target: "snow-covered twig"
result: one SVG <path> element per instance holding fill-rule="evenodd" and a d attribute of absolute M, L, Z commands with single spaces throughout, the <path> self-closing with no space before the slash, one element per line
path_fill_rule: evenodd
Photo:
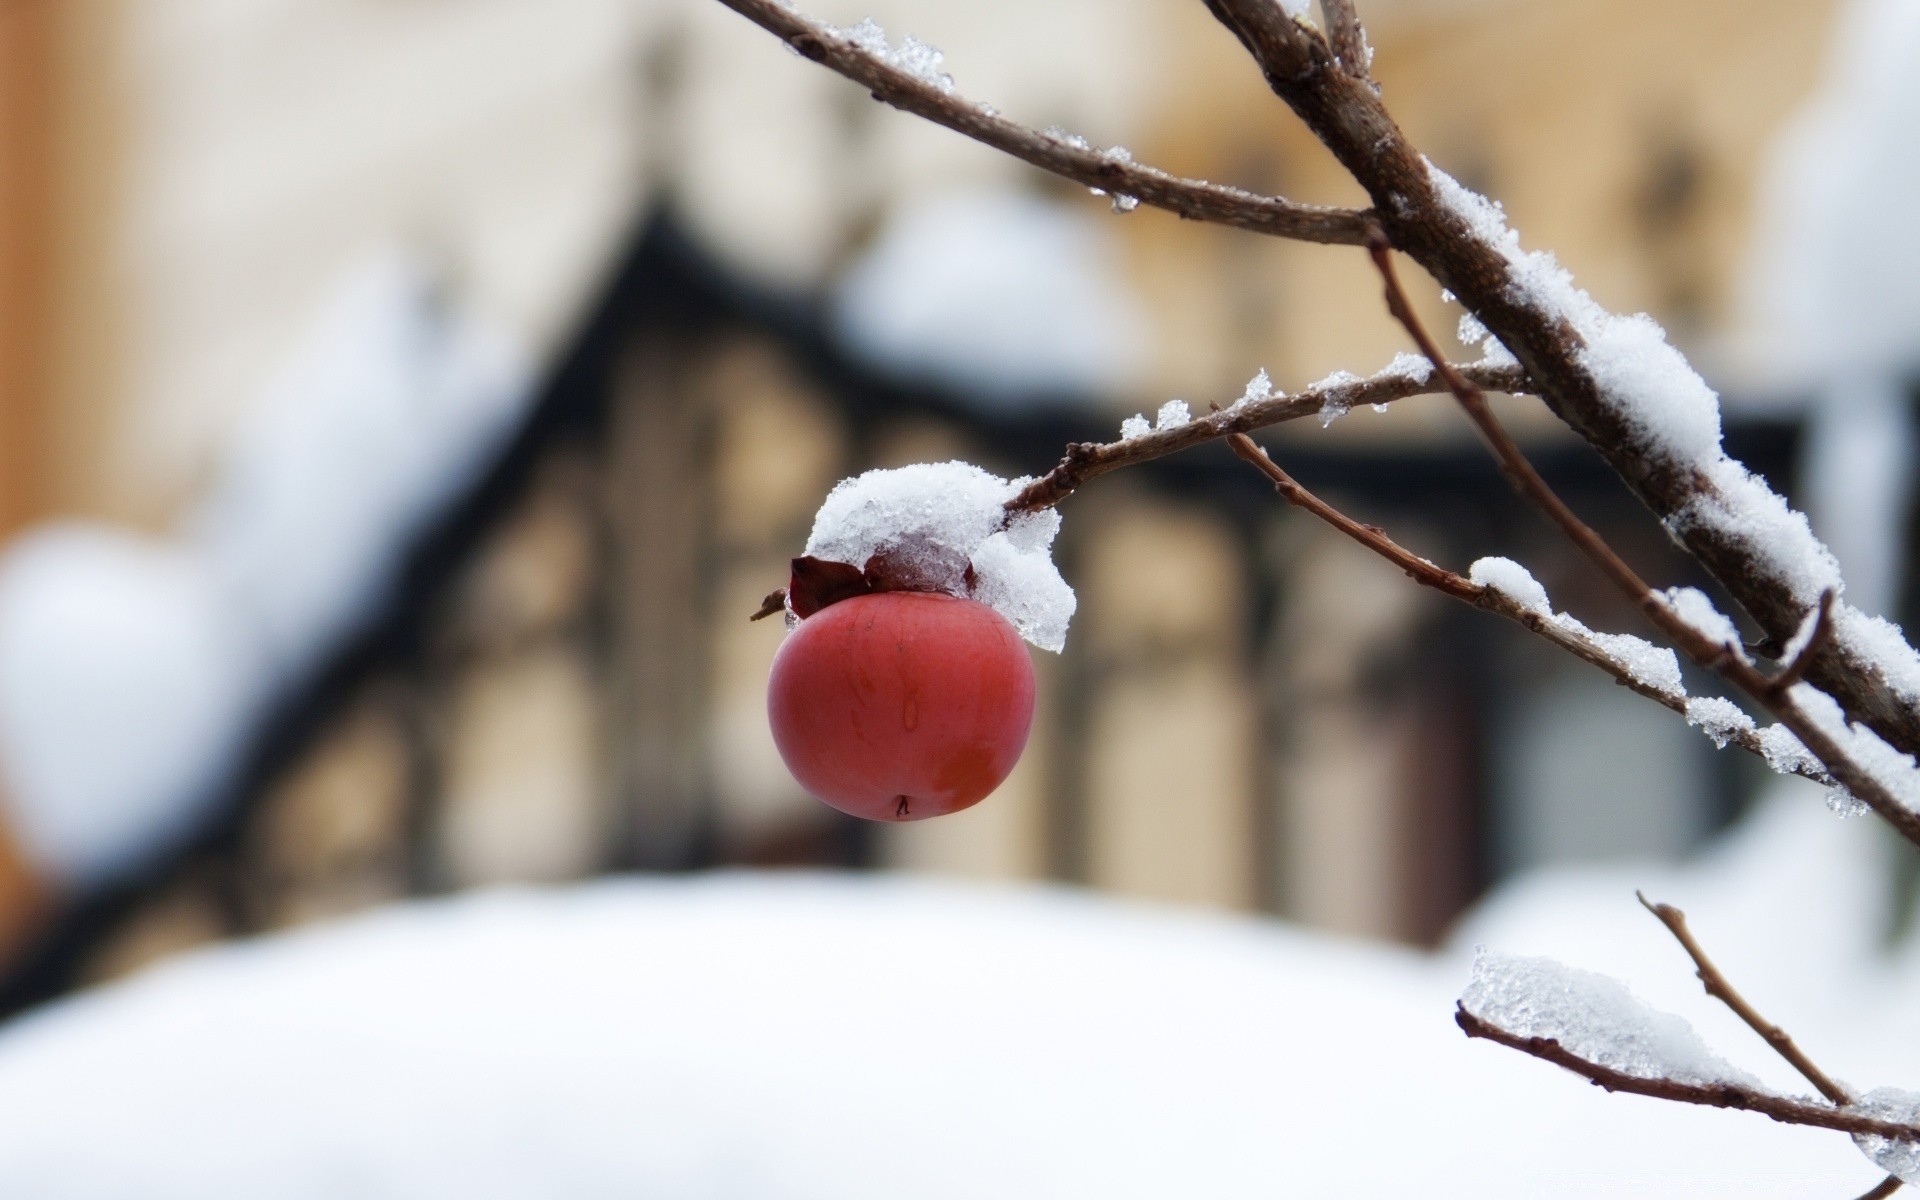
<path fill-rule="evenodd" d="M 1717 407 L 1710 391 L 1645 319 L 1617 319 L 1587 297 L 1547 257 L 1523 253 L 1495 207 L 1440 172 L 1407 140 L 1371 85 L 1344 72 L 1325 38 L 1269 0 L 1206 0 L 1210 12 L 1242 41 L 1270 84 L 1373 199 L 1375 217 L 1390 243 L 1426 269 L 1526 368 L 1544 402 L 1593 447 L 1772 638 L 1784 642 L 1836 576 L 1830 556 L 1779 497 L 1720 449 Z M 1842 603 L 1835 608 L 1835 635 L 1807 663 L 1807 679 L 1838 702 L 1848 719 L 1862 723 L 1899 752 L 1920 752 L 1920 657 L 1889 627 Z"/>
<path fill-rule="evenodd" d="M 1544 605 L 1528 604 L 1511 591 L 1472 580 L 1404 549 L 1380 528 L 1355 521 L 1298 483 L 1250 438 L 1237 433 L 1227 439 L 1231 449 L 1267 477 L 1284 499 L 1314 516 L 1394 564 L 1416 582 L 1514 622 L 1562 650 L 1602 670 L 1622 686 L 1687 718 L 1693 697 L 1677 687 L 1662 685 L 1608 644 L 1579 624 L 1553 613 Z M 1719 724 L 1714 735 L 1772 763 L 1775 759 L 1759 729 L 1749 722 Z M 1835 783 L 1818 765 L 1799 758 L 1780 761 L 1780 769 L 1828 785 Z"/>
<path fill-rule="evenodd" d="M 1713 632 L 1669 598 L 1657 594 L 1606 542 L 1558 497 L 1495 417 L 1481 388 L 1448 364 L 1415 313 L 1394 269 L 1391 249 L 1383 233 L 1369 238 L 1368 251 L 1383 281 L 1388 308 L 1435 367 L 1518 491 L 1559 527 L 1565 535 L 1675 647 L 1705 669 L 1718 672 L 1777 718 L 1848 793 L 1874 810 L 1907 840 L 1920 847 L 1920 810 L 1903 797 L 1885 771 L 1900 754 L 1880 743 L 1873 764 L 1863 751 L 1862 736 L 1844 723 L 1821 722 L 1800 699 L 1797 678 L 1817 663 L 1820 650 L 1829 643 L 1834 597 L 1830 590 L 1819 597 L 1805 643 L 1780 675 L 1768 676 L 1748 659 L 1730 623 L 1708 605 L 1707 620 L 1726 627 L 1723 632 Z M 1893 769 L 1913 772 L 1912 761 Z M 1796 625 L 1806 628 L 1805 614 Z"/>
<path fill-rule="evenodd" d="M 1180 177 L 1136 163 L 1126 155 L 1099 150 L 1079 139 L 1028 128 L 880 55 L 862 40 L 802 15 L 779 0 L 719 0 L 723 4 L 777 36 L 798 53 L 869 89 L 876 99 L 950 129 L 1046 171 L 1114 196 L 1126 197 L 1185 217 L 1290 239 L 1329 244 L 1361 244 L 1369 219 L 1363 211 L 1297 203 L 1232 187 Z"/>
<path fill-rule="evenodd" d="M 1060 463 L 1022 490 L 1007 506 L 1010 511 L 1035 511 L 1056 505 L 1091 479 L 1121 468 L 1158 458 L 1210 441 L 1312 415 L 1345 410 L 1362 404 L 1383 404 L 1412 396 L 1444 392 L 1447 386 L 1429 371 L 1391 366 L 1369 377 L 1335 376 L 1292 394 L 1276 393 L 1262 397 L 1251 397 L 1224 410 L 1109 443 L 1077 443 L 1069 445 Z M 1527 385 L 1523 372 L 1509 366 L 1477 363 L 1452 368 L 1485 389 L 1501 392 L 1525 392 Z"/>
<path fill-rule="evenodd" d="M 1557 1038 L 1519 1035 L 1470 1012 L 1463 1002 L 1456 1010 L 1456 1024 L 1470 1037 L 1486 1039 L 1562 1067 L 1607 1090 L 1684 1103 L 1757 1112 L 1783 1123 L 1828 1129 L 1851 1134 L 1865 1134 L 1902 1142 L 1920 1141 L 1920 1126 L 1886 1120 L 1826 1103 L 1778 1094 L 1751 1085 L 1721 1082 L 1689 1082 L 1668 1078 L 1649 1078 L 1604 1065 L 1567 1050 Z"/>
<path fill-rule="evenodd" d="M 1646 1008 L 1616 981 L 1544 959 L 1528 959 L 1482 951 L 1475 961 L 1474 976 L 1457 1006 L 1456 1021 L 1470 1037 L 1484 1038 L 1567 1068 L 1605 1088 L 1678 1102 L 1758 1111 L 1776 1120 L 1849 1132 L 1873 1160 L 1887 1166 L 1889 1156 L 1915 1144 L 1912 1135 L 1867 1128 L 1864 1123 L 1885 1121 L 1890 1113 L 1910 1119 L 1911 1103 L 1891 1107 L 1875 1101 L 1883 1092 L 1858 1097 L 1817 1066 L 1784 1030 L 1761 1015 L 1730 982 L 1693 935 L 1682 910 L 1635 893 L 1640 903 L 1668 929 L 1691 959 L 1706 993 L 1724 1004 L 1826 1098 L 1826 1105 L 1773 1092 L 1705 1047 L 1683 1019 Z M 1903 1181 L 1892 1174 L 1865 1195 L 1891 1196 Z"/>

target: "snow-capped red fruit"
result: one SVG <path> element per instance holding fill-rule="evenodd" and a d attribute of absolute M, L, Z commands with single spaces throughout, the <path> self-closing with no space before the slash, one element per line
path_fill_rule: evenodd
<path fill-rule="evenodd" d="M 1005 779 L 1025 747 L 1034 710 L 1035 682 L 1029 654 L 1011 623 L 992 609 L 973 600 L 922 592 L 880 592 L 835 602 L 801 621 L 781 646 L 772 665 L 767 707 L 773 736 L 788 769 L 811 794 L 841 811 L 874 820 L 914 820 L 958 811 L 979 802 Z"/>

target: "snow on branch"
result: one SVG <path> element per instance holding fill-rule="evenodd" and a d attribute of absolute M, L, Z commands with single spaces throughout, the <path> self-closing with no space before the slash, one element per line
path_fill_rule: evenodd
<path fill-rule="evenodd" d="M 1369 216 L 1358 210 L 1302 204 L 1213 183 L 1183 178 L 1134 162 L 1123 149 L 1098 150 L 1079 137 L 1036 130 L 1005 118 L 990 107 L 959 96 L 949 77 L 939 72 L 940 53 L 910 37 L 899 47 L 891 47 L 881 29 L 870 21 L 843 31 L 806 17 L 779 0 L 719 0 L 723 4 L 782 39 L 794 51 L 869 89 L 876 99 L 950 129 L 1046 171 L 1115 197 L 1123 211 L 1130 199 L 1194 219 L 1290 239 L 1331 244 L 1359 244 L 1364 238 Z"/>
<path fill-rule="evenodd" d="M 1784 1029 L 1766 1019 L 1732 984 L 1704 950 L 1678 908 L 1637 895 L 1638 901 L 1666 927 L 1690 957 L 1707 995 L 1722 1002 L 1823 1095 L 1825 1103 L 1774 1092 L 1709 1049 L 1683 1018 L 1649 1008 L 1618 981 L 1549 960 L 1479 951 L 1456 1011 L 1456 1023 L 1471 1037 L 1487 1039 L 1564 1067 L 1604 1088 L 1678 1102 L 1755 1111 L 1782 1122 L 1849 1132 L 1865 1156 L 1892 1175 L 1861 1198 L 1890 1196 L 1902 1183 L 1920 1182 L 1920 1096 L 1887 1088 L 1856 1096 L 1813 1062 Z"/>
<path fill-rule="evenodd" d="M 1753 664 L 1732 622 L 1695 588 L 1656 593 L 1617 552 L 1557 496 L 1494 415 L 1481 388 L 1448 364 L 1418 318 L 1398 278 L 1384 233 L 1369 238 L 1368 251 L 1384 284 L 1386 305 L 1434 366 L 1518 492 L 1549 518 L 1565 536 L 1671 643 L 1704 669 L 1718 672 L 1770 713 L 1851 799 L 1870 807 L 1915 846 L 1920 846 L 1920 770 L 1911 756 L 1889 745 L 1873 729 L 1851 723 L 1841 706 L 1827 693 L 1797 680 L 1817 667 L 1820 651 L 1832 644 L 1838 583 L 1819 594 L 1796 624 L 1793 658 L 1771 677 Z M 1780 761 L 1794 760 L 1789 746 L 1777 750 Z M 1778 769 L 1775 752 L 1767 760 Z"/>
<path fill-rule="evenodd" d="M 1058 465 L 1023 489 L 1007 506 L 1010 511 L 1032 511 L 1057 505 L 1086 482 L 1112 471 L 1184 450 L 1205 442 L 1312 415 L 1343 412 L 1359 404 L 1380 405 L 1412 396 L 1442 392 L 1446 387 L 1423 362 L 1398 357 L 1388 367 L 1365 379 L 1342 372 L 1293 394 L 1275 391 L 1262 370 L 1232 406 L 1195 419 L 1168 421 L 1164 407 L 1157 427 L 1147 426 L 1143 418 L 1123 426 L 1123 438 L 1110 443 L 1072 443 Z M 1488 390 L 1513 393 L 1527 391 L 1524 373 L 1513 367 L 1478 363 L 1455 368 Z"/>

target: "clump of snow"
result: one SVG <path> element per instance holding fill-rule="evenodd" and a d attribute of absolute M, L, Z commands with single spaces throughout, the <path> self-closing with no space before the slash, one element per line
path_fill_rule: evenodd
<path fill-rule="evenodd" d="M 1891 794 L 1895 801 L 1910 810 L 1920 812 L 1920 771 L 1912 757 L 1892 747 L 1866 726 L 1849 722 L 1839 705 L 1833 698 L 1804 681 L 1791 688 L 1788 695 L 1820 730 L 1835 741 L 1845 754 L 1864 769 Z"/>
<path fill-rule="evenodd" d="M 1802 607 L 1816 604 L 1823 590 L 1842 587 L 1838 566 L 1830 552 L 1815 537 L 1804 515 L 1794 510 L 1760 478 L 1735 461 L 1722 456 L 1700 466 L 1710 484 L 1694 500 L 1668 518 L 1668 527 L 1680 534 L 1699 524 L 1753 548 L 1787 591 Z"/>
<path fill-rule="evenodd" d="M 856 354 L 891 374 L 949 385 L 966 397 L 996 407 L 1029 411 L 1034 399 L 1079 402 L 1124 391 L 1140 372 L 1149 324 L 1129 283 L 1116 271 L 1112 229 L 1092 215 L 1016 192 L 986 189 L 945 193 L 906 205 L 892 213 L 872 245 L 835 284 L 828 308 L 836 331 Z"/>
<path fill-rule="evenodd" d="M 1664 602 L 1682 621 L 1718 645 L 1740 647 L 1742 643 L 1737 627 L 1713 602 L 1706 594 L 1692 587 L 1668 588 L 1663 594 Z"/>
<path fill-rule="evenodd" d="M 1518 604 L 1524 609 L 1542 616 L 1552 616 L 1549 596 L 1545 589 L 1523 565 L 1505 557 L 1484 557 L 1475 561 L 1469 568 L 1469 578 L 1474 584 L 1494 590 Z"/>
<path fill-rule="evenodd" d="M 893 47 L 884 28 L 869 16 L 851 27 L 827 27 L 828 32 L 846 39 L 868 54 L 944 92 L 952 93 L 955 85 L 951 76 L 941 71 L 944 55 L 940 50 L 907 34 L 898 47 Z"/>
<path fill-rule="evenodd" d="M 1137 414 L 1122 421 L 1120 432 L 1120 439 L 1124 441 L 1146 437 L 1153 432 L 1152 425 L 1143 414 Z"/>
<path fill-rule="evenodd" d="M 1058 125 L 1050 125 L 1043 132 L 1049 138 L 1078 150 L 1091 151 L 1093 146 L 1084 136 L 1069 131 Z"/>
<path fill-rule="evenodd" d="M 1003 506 L 1029 481 L 1007 481 L 967 462 L 951 462 L 872 470 L 836 485 L 818 511 L 805 554 L 862 568 L 879 556 L 894 579 L 914 588 L 976 599 L 1000 612 L 1027 641 L 1044 649 L 1060 652 L 1077 600 L 1051 560 L 1050 547 L 1060 525 L 1055 511 L 1009 515 Z"/>
<path fill-rule="evenodd" d="M 1881 617 L 1868 615 L 1849 605 L 1837 603 L 1832 616 L 1834 641 L 1844 647 L 1849 653 L 1874 665 L 1896 695 L 1909 704 L 1920 704 L 1920 656 L 1916 656 L 1899 626 Z"/>
<path fill-rule="evenodd" d="M 1318 419 L 1323 428 L 1330 427 L 1332 423 L 1347 414 L 1351 409 L 1350 403 L 1337 397 L 1329 396 L 1322 404 L 1317 413 Z"/>
<path fill-rule="evenodd" d="M 1555 623 L 1582 633 L 1623 666 L 1635 681 L 1670 695 L 1684 695 L 1683 680 L 1675 651 L 1630 634 L 1594 632 L 1567 614 L 1559 614 L 1554 617 Z"/>
<path fill-rule="evenodd" d="M 1685 1019 L 1647 1007 L 1623 984 L 1607 976 L 1567 966 L 1552 959 L 1505 954 L 1479 948 L 1474 958 L 1471 979 L 1459 1002 L 1468 1013 L 1521 1038 L 1551 1038 L 1569 1052 L 1588 1061 L 1642 1079 L 1669 1079 L 1698 1084 L 1728 1083 L 1758 1088 L 1759 1082 L 1712 1052 Z"/>
<path fill-rule="evenodd" d="M 1578 356 L 1607 399 L 1648 444 L 1676 463 L 1691 463 L 1720 457 L 1721 427 L 1718 398 L 1674 347 L 1670 347 L 1660 326 L 1644 314 L 1622 317 L 1608 312 L 1577 286 L 1551 253 L 1522 251 L 1517 234 L 1507 226 L 1502 207 L 1465 187 L 1429 162 L 1428 171 L 1440 201 L 1465 223 L 1475 237 L 1497 249 L 1508 261 L 1515 301 L 1532 304 L 1568 321 L 1585 342 Z"/>
<path fill-rule="evenodd" d="M 1920 1186 L 1920 1144 L 1909 1141 L 1899 1141 L 1870 1134 L 1855 1134 L 1854 1141 L 1863 1153 L 1879 1167 L 1910 1185 Z M 1859 1097 L 1849 1109 L 1874 1118 L 1911 1125 L 1920 1125 L 1920 1094 L 1884 1086 Z"/>
<path fill-rule="evenodd" d="M 1782 774 L 1795 774 L 1823 769 L 1818 761 L 1791 731 L 1783 725 L 1776 723 L 1759 730 L 1763 756 L 1773 771 Z"/>
<path fill-rule="evenodd" d="M 1504 595 L 1528 611 L 1548 619 L 1553 624 L 1592 643 L 1637 682 L 1672 696 L 1685 696 L 1678 660 L 1673 651 L 1629 634 L 1598 633 L 1567 613 L 1553 613 L 1548 593 L 1523 565 L 1503 557 L 1489 557 L 1476 560 L 1469 569 L 1469 581 Z"/>
<path fill-rule="evenodd" d="M 1192 418 L 1189 407 L 1184 400 L 1172 399 L 1163 404 L 1156 415 L 1155 430 L 1161 432 L 1167 431 L 1188 424 Z"/>
<path fill-rule="evenodd" d="M 1379 374 L 1384 377 L 1400 378 L 1416 384 L 1425 384 L 1432 379 L 1434 372 L 1433 364 L 1425 355 L 1401 350 Z"/>
<path fill-rule="evenodd" d="M 1285 394 L 1276 391 L 1265 368 L 1261 368 L 1248 382 L 1241 396 L 1237 399 L 1232 407 L 1237 408 L 1241 406 L 1267 400 Z"/>
<path fill-rule="evenodd" d="M 1465 312 L 1460 317 L 1457 328 L 1457 338 L 1463 345 L 1478 346 L 1485 342 L 1491 335 L 1485 325 L 1471 312 Z"/>
<path fill-rule="evenodd" d="M 1689 724 L 1701 728 L 1718 748 L 1725 748 L 1736 735 L 1757 731 L 1754 719 L 1726 697 L 1691 697 L 1687 703 L 1686 718 Z"/>
<path fill-rule="evenodd" d="M 1123 214 L 1131 212 L 1137 209 L 1140 203 L 1139 198 L 1123 193 L 1117 193 L 1112 196 L 1111 208 L 1115 214 Z"/>
<path fill-rule="evenodd" d="M 1850 819 L 1865 815 L 1869 810 L 1869 806 L 1844 788 L 1836 786 L 1825 789 L 1823 799 L 1829 810 L 1842 819 Z"/>

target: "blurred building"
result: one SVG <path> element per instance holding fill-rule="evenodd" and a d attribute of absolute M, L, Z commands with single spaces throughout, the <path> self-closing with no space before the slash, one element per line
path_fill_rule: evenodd
<path fill-rule="evenodd" d="M 761 688 L 779 630 L 743 621 L 803 542 L 813 508 L 835 479 L 864 467 L 959 455 L 1010 475 L 1044 471 L 1067 440 L 1097 439 L 1169 396 L 1225 403 L 1263 366 L 1281 386 L 1382 364 L 1401 346 L 1358 251 L 1263 241 L 1142 210 L 1125 217 L 947 133 L 885 109 L 701 0 L 279 0 L 17 0 L 0 22 L 0 403 L 0 522 L 83 516 L 166 538 L 204 537 L 207 497 L 248 453 L 249 414 L 290 370 L 324 301 L 397 247 L 432 281 L 420 310 L 456 312 L 536 364 L 525 402 L 437 499 L 412 501 L 360 608 L 259 694 L 205 816 L 67 917 L 36 978 L 95 977 L 202 938 L 296 922 L 417 892 L 626 868 L 778 863 L 894 866 L 1077 881 L 1138 896 L 1273 911 L 1342 930 L 1428 940 L 1496 873 L 1563 858 L 1682 852 L 1738 804 L 1740 769 L 1672 720 L 1469 612 L 1456 612 L 1280 506 L 1217 449 L 1098 483 L 1069 504 L 1060 557 L 1082 601 L 1066 655 L 1040 663 L 1045 704 L 1032 749 L 1000 795 L 964 816 L 896 829 L 855 828 L 798 795 L 765 734 Z M 1818 79 L 1832 5 L 1383 0 L 1365 6 L 1387 100 L 1438 162 L 1503 202 L 1531 245 L 1550 246 L 1604 304 L 1651 311 L 1705 364 L 1725 361 L 1766 150 Z M 818 6 L 836 21 L 873 15 L 944 47 L 961 89 L 1036 125 L 1059 124 L 1178 172 L 1329 203 L 1358 198 L 1198 4 L 837 2 Z M 1503 552 L 1531 564 L 1560 604 L 1607 629 L 1634 624 L 1501 486 L 1444 400 L 1276 430 L 1275 451 L 1338 502 L 1451 566 Z M 1698 582 L 1592 458 L 1534 406 L 1508 407 L 1556 478 L 1660 582 Z M 1735 449 L 1785 484 L 1797 425 L 1778 413 L 1732 427 Z M 26 846 L 19 871 L 40 894 L 75 896 Z M 1454 313 L 1426 293 L 1429 323 L 1451 329 Z"/>

